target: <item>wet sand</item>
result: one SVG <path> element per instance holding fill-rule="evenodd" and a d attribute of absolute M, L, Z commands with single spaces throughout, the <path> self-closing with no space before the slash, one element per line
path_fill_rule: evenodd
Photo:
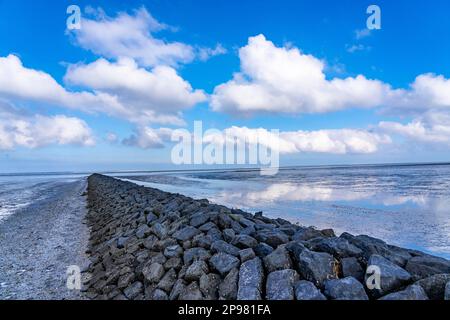
<path fill-rule="evenodd" d="M 84 221 L 86 212 L 86 197 L 82 195 L 86 189 L 86 179 L 75 182 L 62 184 L 49 191 L 50 196 L 16 212 L 0 225 L 0 299 L 27 299 L 40 300 L 83 299 L 79 291 L 68 290 L 66 284 L 67 279 L 66 272 L 68 266 L 77 265 L 82 269 L 89 263 L 85 253 L 89 235 L 89 231 Z"/>

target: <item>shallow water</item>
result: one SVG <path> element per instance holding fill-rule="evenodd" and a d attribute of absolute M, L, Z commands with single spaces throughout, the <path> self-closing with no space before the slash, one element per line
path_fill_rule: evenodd
<path fill-rule="evenodd" d="M 380 238 L 392 244 L 425 251 L 450 259 L 450 165 L 384 165 L 376 166 L 304 167 L 284 168 L 275 176 L 262 176 L 255 170 L 193 172 L 124 176 L 128 179 L 171 192 L 181 193 L 196 198 L 207 198 L 214 202 L 233 207 L 243 208 L 250 211 L 262 211 L 270 217 L 281 217 L 306 225 L 312 225 L 321 228 L 332 228 L 339 233 L 346 231 L 355 234 L 366 234 Z"/>

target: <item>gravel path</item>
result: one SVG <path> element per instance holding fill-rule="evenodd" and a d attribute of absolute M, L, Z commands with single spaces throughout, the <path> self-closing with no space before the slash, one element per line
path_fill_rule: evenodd
<path fill-rule="evenodd" d="M 79 291 L 68 290 L 66 286 L 66 272 L 68 266 L 77 265 L 82 269 L 88 264 L 88 259 L 85 253 L 89 235 L 89 231 L 84 221 L 86 210 L 86 197 L 81 196 L 86 189 L 86 179 L 71 183 L 63 183 L 54 190 L 49 190 L 50 197 L 34 204 L 15 213 L 4 222 L 0 224 L 0 299 L 34 299 L 32 300 L 83 299 Z"/>

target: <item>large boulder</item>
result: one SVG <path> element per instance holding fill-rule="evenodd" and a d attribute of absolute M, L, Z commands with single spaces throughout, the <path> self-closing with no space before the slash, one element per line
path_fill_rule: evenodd
<path fill-rule="evenodd" d="M 232 244 L 242 249 L 249 248 L 253 248 L 257 246 L 258 245 L 258 241 L 254 238 L 248 235 L 244 234 L 239 234 L 233 239 Z"/>
<path fill-rule="evenodd" d="M 410 259 L 407 263 L 405 268 L 414 278 L 416 280 L 422 279 L 436 274 L 443 274 L 450 273 L 450 261 L 443 258 L 426 255 L 421 256 L 417 256 Z"/>
<path fill-rule="evenodd" d="M 219 296 L 221 299 L 228 300 L 236 300 L 237 298 L 238 287 L 239 269 L 235 268 L 228 273 L 222 282 L 219 286 Z"/>
<path fill-rule="evenodd" d="M 285 247 L 281 246 L 275 250 L 264 258 L 264 265 L 268 273 L 278 270 L 289 269 L 293 268 L 292 267 L 292 262 L 290 258 L 289 254 Z"/>
<path fill-rule="evenodd" d="M 343 238 L 333 237 L 335 238 L 326 238 L 320 239 L 311 243 L 310 249 L 314 251 L 325 252 L 329 253 L 337 258 L 356 257 L 362 255 L 363 251 L 359 248 L 352 244 L 347 240 Z"/>
<path fill-rule="evenodd" d="M 325 281 L 324 287 L 324 291 L 325 295 L 335 300 L 368 300 L 368 297 L 363 286 L 359 281 L 352 277 L 345 277 L 347 278 L 329 280 Z"/>
<path fill-rule="evenodd" d="M 415 283 L 423 288 L 427 295 L 431 300 L 440 300 L 444 299 L 445 293 L 446 284 L 450 281 L 450 274 L 436 274 L 421 280 L 420 280 Z"/>
<path fill-rule="evenodd" d="M 190 281 L 198 281 L 201 277 L 203 274 L 207 274 L 209 271 L 208 267 L 205 261 L 197 260 L 199 261 L 195 261 L 188 267 L 184 276 L 185 280 Z"/>
<path fill-rule="evenodd" d="M 203 274 L 200 279 L 199 281 L 200 287 L 200 289 L 204 296 L 207 300 L 216 300 L 218 296 L 218 289 L 220 282 L 220 277 L 218 274 L 210 273 L 208 274 Z"/>
<path fill-rule="evenodd" d="M 264 276 L 264 272 L 262 263 L 259 257 L 246 261 L 241 265 L 239 273 L 238 291 L 237 298 L 239 300 L 262 300 L 262 292 Z"/>
<path fill-rule="evenodd" d="M 273 252 L 274 249 L 270 246 L 269 245 L 262 242 L 258 244 L 253 248 L 253 249 L 255 253 L 258 257 L 262 258 Z"/>
<path fill-rule="evenodd" d="M 234 256 L 239 256 L 239 253 L 240 249 L 239 249 L 233 245 L 230 244 L 222 240 L 218 240 L 214 242 L 213 242 L 211 246 L 211 249 L 212 253 L 224 252 L 225 253 L 230 254 Z"/>
<path fill-rule="evenodd" d="M 295 289 L 295 295 L 297 300 L 327 300 L 326 298 L 320 291 L 312 282 L 304 280 L 303 280 L 296 282 L 295 286 L 294 291 Z"/>
<path fill-rule="evenodd" d="M 357 279 L 358 281 L 363 282 L 365 273 L 358 260 L 354 257 L 349 257 L 347 258 L 343 258 L 341 261 L 341 268 L 343 277 L 347 277 L 351 276 Z"/>
<path fill-rule="evenodd" d="M 179 300 L 203 300 L 203 296 L 197 282 L 192 282 L 187 286 L 183 288 L 183 289 L 179 295 Z"/>
<path fill-rule="evenodd" d="M 187 226 L 187 227 L 177 231 L 173 234 L 173 238 L 174 238 L 180 241 L 187 241 L 191 239 L 195 236 L 202 232 L 196 228 L 191 226 Z"/>
<path fill-rule="evenodd" d="M 209 252 L 203 248 L 199 247 L 195 247 L 189 249 L 185 251 L 184 252 L 183 258 L 185 265 L 189 265 L 195 260 L 206 260 L 210 258 L 211 256 Z"/>
<path fill-rule="evenodd" d="M 412 285 L 410 286 L 409 286 L 404 290 L 392 293 L 382 297 L 378 300 L 428 300 L 428 298 L 425 292 L 421 286 L 417 285 Z"/>
<path fill-rule="evenodd" d="M 164 267 L 161 264 L 157 263 L 151 263 L 153 264 L 148 264 L 143 268 L 142 273 L 145 279 L 151 283 L 155 283 L 159 282 L 162 276 L 164 275 L 165 271 Z"/>
<path fill-rule="evenodd" d="M 298 280 L 298 275 L 296 271 L 291 269 L 281 270 L 272 272 L 268 275 L 266 285 L 266 299 L 271 300 L 294 300 L 295 297 L 294 292 L 294 285 Z"/>
<path fill-rule="evenodd" d="M 372 255 L 369 259 L 368 263 L 368 267 L 378 267 L 380 272 L 379 277 L 380 281 L 379 288 L 375 287 L 369 291 L 371 295 L 377 298 L 396 290 L 410 283 L 412 279 L 411 275 L 407 271 L 400 267 L 398 265 L 379 255 Z M 366 272 L 365 279 L 366 277 L 365 283 L 370 282 L 369 276 L 372 279 L 377 279 L 377 275 Z"/>
<path fill-rule="evenodd" d="M 330 279 L 337 278 L 337 272 L 334 259 L 330 254 L 321 252 L 316 252 L 305 249 L 299 254 L 298 260 L 298 270 L 301 276 L 305 279 L 314 283 L 317 287 L 322 287 L 325 281 Z"/>
<path fill-rule="evenodd" d="M 222 275 L 224 275 L 234 268 L 238 267 L 240 263 L 240 260 L 236 257 L 232 255 L 221 252 L 218 253 L 214 255 L 213 255 L 209 261 L 210 265 L 211 265 L 212 269 L 217 271 Z"/>
<path fill-rule="evenodd" d="M 271 230 L 266 229 L 258 231 L 255 237 L 258 241 L 263 242 L 275 248 L 282 244 L 287 243 L 289 240 L 289 236 L 287 236 L 284 232 L 276 230 Z"/>

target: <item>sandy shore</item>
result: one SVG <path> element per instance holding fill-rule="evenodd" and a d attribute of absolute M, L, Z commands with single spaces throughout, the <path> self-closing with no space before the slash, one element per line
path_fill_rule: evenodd
<path fill-rule="evenodd" d="M 66 286 L 66 275 L 67 267 L 71 265 L 77 265 L 83 268 L 89 263 L 85 254 L 89 233 L 88 229 L 84 222 L 86 211 L 86 199 L 82 195 L 86 188 L 86 179 L 61 185 L 55 195 L 49 197 L 17 212 L 0 225 L 0 299 L 82 299 L 80 292 L 68 290 Z"/>

